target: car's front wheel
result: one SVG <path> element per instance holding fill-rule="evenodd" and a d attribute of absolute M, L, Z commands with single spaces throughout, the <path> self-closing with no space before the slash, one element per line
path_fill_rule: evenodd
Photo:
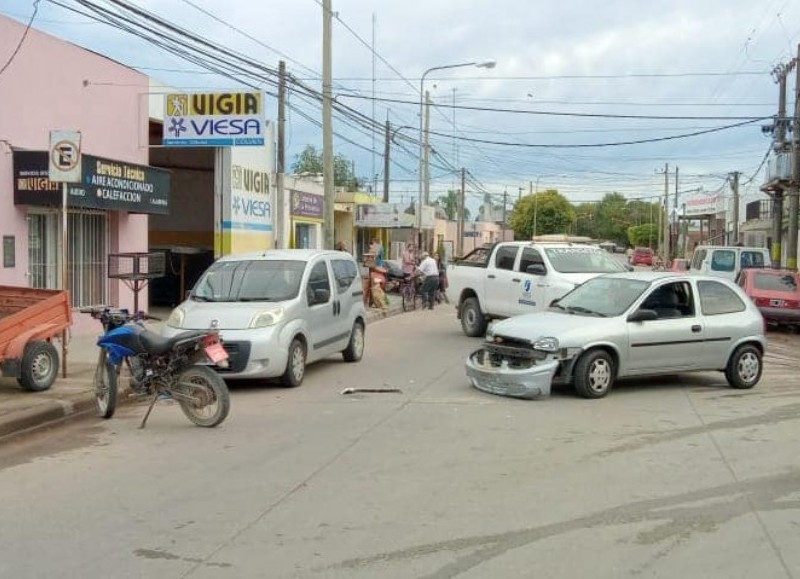
<path fill-rule="evenodd" d="M 306 352 L 305 344 L 296 337 L 292 342 L 289 348 L 287 366 L 281 380 L 282 384 L 287 387 L 297 387 L 302 384 L 305 372 Z"/>
<path fill-rule="evenodd" d="M 736 349 L 729 360 L 725 372 L 726 378 L 728 382 L 733 388 L 742 389 L 749 389 L 755 386 L 759 382 L 763 368 L 761 351 L 756 347 L 749 344 L 745 344 Z"/>
<path fill-rule="evenodd" d="M 580 357 L 575 366 L 574 373 L 574 388 L 580 396 L 590 399 L 597 399 L 606 396 L 612 388 L 614 380 L 614 363 L 609 353 L 603 350 L 591 350 Z"/>

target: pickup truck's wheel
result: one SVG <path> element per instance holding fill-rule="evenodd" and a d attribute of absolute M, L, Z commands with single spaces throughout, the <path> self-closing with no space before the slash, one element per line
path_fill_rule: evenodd
<path fill-rule="evenodd" d="M 763 367 L 761 353 L 755 346 L 745 344 L 736 349 L 729 360 L 725 373 L 727 381 L 733 388 L 742 389 L 749 389 L 755 386 L 760 379 Z"/>
<path fill-rule="evenodd" d="M 487 322 L 485 317 L 481 311 L 479 303 L 477 298 L 472 297 L 465 300 L 462 305 L 461 310 L 461 318 L 462 330 L 467 336 L 474 337 L 479 337 L 485 334 L 487 327 Z"/>
<path fill-rule="evenodd" d="M 578 394 L 584 398 L 597 399 L 606 396 L 612 388 L 614 380 L 614 365 L 611 357 L 605 350 L 591 350 L 580 357 L 575 366 L 574 373 L 574 387 Z"/>

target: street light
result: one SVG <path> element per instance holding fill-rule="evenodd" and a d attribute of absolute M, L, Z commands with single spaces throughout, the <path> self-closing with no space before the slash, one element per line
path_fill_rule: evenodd
<path fill-rule="evenodd" d="M 427 202 L 427 199 L 423 199 L 424 193 L 423 183 L 427 184 L 427 177 L 424 173 L 425 164 L 424 159 L 425 147 L 425 143 L 423 139 L 424 95 L 424 84 L 425 78 L 429 73 L 437 70 L 441 70 L 474 66 L 480 68 L 493 69 L 497 63 L 493 60 L 488 60 L 438 66 L 427 69 L 421 76 L 419 93 L 420 101 L 419 139 L 420 143 L 419 186 L 419 207 L 417 219 L 419 231 L 419 245 L 422 246 L 422 218 L 423 202 Z"/>

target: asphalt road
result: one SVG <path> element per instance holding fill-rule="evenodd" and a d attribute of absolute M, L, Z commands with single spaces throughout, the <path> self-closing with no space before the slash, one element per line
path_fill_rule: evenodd
<path fill-rule="evenodd" d="M 110 422 L 88 419 L 59 426 L 0 446 L 0 577 L 316 578 L 705 577 L 800 577 L 800 468 L 798 464 L 800 393 L 796 336 L 775 336 L 762 382 L 753 391 L 733 391 L 717 373 L 622 383 L 607 399 L 587 402 L 566 389 L 543 401 L 517 401 L 481 393 L 466 385 L 462 359 L 480 342 L 462 336 L 449 307 L 435 311 L 410 313 L 369 325 L 366 358 L 355 366 L 333 359 L 309 370 L 305 384 L 296 390 L 254 384 L 234 386 L 231 416 L 218 430 L 192 427 L 175 404 L 159 404 L 144 431 L 136 429 L 144 408 L 128 406 Z M 402 393 L 340 394 L 346 387 L 402 389 Z"/>

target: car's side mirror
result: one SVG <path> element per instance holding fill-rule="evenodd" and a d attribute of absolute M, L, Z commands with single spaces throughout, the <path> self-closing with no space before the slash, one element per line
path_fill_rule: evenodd
<path fill-rule="evenodd" d="M 631 314 L 627 319 L 628 322 L 640 322 L 658 320 L 658 313 L 654 310 L 650 309 L 640 308 Z"/>
<path fill-rule="evenodd" d="M 626 269 L 629 271 L 634 271 L 635 269 L 632 265 L 628 263 L 629 264 L 625 264 Z"/>
<path fill-rule="evenodd" d="M 546 275 L 547 271 L 544 264 L 539 263 L 535 263 L 530 265 L 526 267 L 526 273 L 534 275 Z"/>

